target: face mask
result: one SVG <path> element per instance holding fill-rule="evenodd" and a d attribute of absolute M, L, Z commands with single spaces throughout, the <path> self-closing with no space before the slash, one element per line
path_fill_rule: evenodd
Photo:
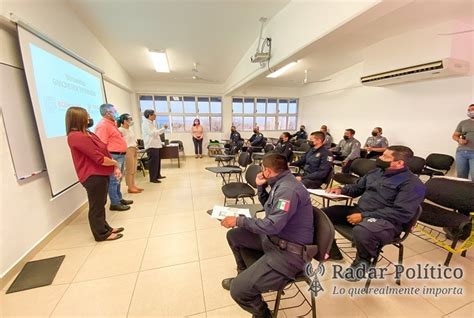
<path fill-rule="evenodd" d="M 253 130 L 253 131 L 256 135 L 258 132 L 257 130 Z"/>
<path fill-rule="evenodd" d="M 133 121 L 129 121 L 129 126 L 133 126 L 134 124 L 134 122 Z"/>
<path fill-rule="evenodd" d="M 391 162 L 384 161 L 379 158 L 377 158 L 376 161 L 376 166 L 384 170 L 385 170 L 390 167 L 391 163 Z"/>
<path fill-rule="evenodd" d="M 304 129 L 305 128 L 300 128 L 300 132 L 301 130 L 303 133 Z"/>
<path fill-rule="evenodd" d="M 372 134 L 372 136 L 376 137 L 377 136 L 377 132 L 373 131 Z"/>
<path fill-rule="evenodd" d="M 284 142 L 283 138 L 279 138 L 280 143 L 281 142 Z"/>
<path fill-rule="evenodd" d="M 474 111 L 472 112 L 468 112 L 467 115 L 469 118 L 474 119 Z"/>
<path fill-rule="evenodd" d="M 88 121 L 87 128 L 91 128 L 94 124 L 94 122 L 92 118 L 89 118 Z"/>
<path fill-rule="evenodd" d="M 344 135 L 343 138 L 345 140 L 349 140 L 349 136 Z"/>
<path fill-rule="evenodd" d="M 307 143 L 311 146 L 309 147 L 314 147 L 314 143 L 311 141 L 310 141 Z"/>

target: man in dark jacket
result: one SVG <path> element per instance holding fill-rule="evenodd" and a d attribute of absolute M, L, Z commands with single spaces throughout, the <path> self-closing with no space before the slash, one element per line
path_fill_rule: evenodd
<path fill-rule="evenodd" d="M 291 158 L 293 154 L 293 146 L 290 142 L 290 136 L 291 136 L 289 132 L 283 132 L 275 148 L 272 152 L 273 153 L 277 153 L 282 155 L 290 162 Z"/>
<path fill-rule="evenodd" d="M 296 132 L 297 133 L 291 135 L 291 138 L 295 137 L 296 141 L 301 140 L 299 141 L 303 141 L 307 139 L 308 137 L 308 135 L 305 129 L 305 127 L 306 126 L 302 125 L 300 126 L 300 130 Z"/>
<path fill-rule="evenodd" d="M 268 318 L 272 317 L 269 309 L 261 294 L 270 290 L 277 290 L 283 287 L 304 269 L 303 246 L 312 243 L 314 234 L 313 217 L 313 210 L 308 192 L 295 178 L 288 169 L 287 160 L 280 154 L 269 154 L 262 160 L 262 171 L 256 178 L 259 199 L 265 210 L 265 218 L 227 217 L 221 221 L 221 225 L 227 228 L 233 228 L 227 232 L 227 240 L 236 260 L 238 273 L 237 277 L 224 279 L 222 283 L 223 288 L 230 290 L 232 298 L 245 310 L 257 317 Z M 262 252 L 262 256 L 248 268 L 245 263 L 241 253 L 242 247 Z M 267 192 L 268 185 L 272 191 Z"/>
<path fill-rule="evenodd" d="M 308 151 L 298 160 L 289 165 L 302 168 L 302 172 L 296 178 L 304 184 L 306 188 L 314 189 L 320 187 L 332 169 L 332 164 L 328 161 L 329 151 L 324 146 L 324 139 L 325 137 L 323 133 L 318 131 L 310 134 L 310 143 L 314 146 Z"/>
<path fill-rule="evenodd" d="M 417 212 L 419 206 L 424 199 L 425 193 L 425 185 L 407 168 L 406 164 L 413 156 L 412 150 L 404 146 L 391 146 L 376 160 L 377 168 L 370 171 L 355 184 L 331 189 L 330 193 L 347 195 L 353 197 L 361 196 L 356 206 L 345 206 L 337 205 L 323 209 L 334 224 L 347 224 L 353 226 L 353 236 L 357 251 L 356 258 L 345 275 L 348 280 L 355 281 L 361 279 L 360 275 L 353 275 L 353 273 L 365 272 L 368 268 L 372 258 L 376 256 L 376 252 L 379 247 L 391 243 L 401 232 L 404 225 L 410 222 Z M 342 259 L 342 256 L 334 240 L 330 255 L 334 259 Z"/>

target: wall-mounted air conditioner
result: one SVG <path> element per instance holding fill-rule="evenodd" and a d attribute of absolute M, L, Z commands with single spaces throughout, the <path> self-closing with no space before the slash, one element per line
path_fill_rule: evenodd
<path fill-rule="evenodd" d="M 469 62 L 450 58 L 443 59 L 428 63 L 406 67 L 389 71 L 361 77 L 361 84 L 368 86 L 382 86 L 407 82 L 425 80 L 451 76 L 461 76 L 469 73 Z"/>

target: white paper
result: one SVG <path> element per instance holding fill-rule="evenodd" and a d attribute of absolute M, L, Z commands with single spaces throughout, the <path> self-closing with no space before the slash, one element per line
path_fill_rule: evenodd
<path fill-rule="evenodd" d="M 319 196 L 334 199 L 339 199 L 337 198 L 344 199 L 348 199 L 352 198 L 350 196 L 337 194 L 328 193 L 323 189 L 307 189 L 309 193 Z"/>
<path fill-rule="evenodd" d="M 211 216 L 213 218 L 221 220 L 228 216 L 238 216 L 242 215 L 246 217 L 251 218 L 251 215 L 249 209 L 244 209 L 229 207 L 221 206 L 217 206 L 216 204 L 213 209 Z"/>

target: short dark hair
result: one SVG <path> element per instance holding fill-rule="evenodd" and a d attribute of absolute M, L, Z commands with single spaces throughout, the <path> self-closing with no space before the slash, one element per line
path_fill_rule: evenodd
<path fill-rule="evenodd" d="M 408 147 L 400 145 L 395 145 L 387 147 L 389 148 L 386 149 L 389 150 L 393 152 L 393 156 L 395 160 L 403 160 L 406 164 L 409 160 L 413 158 L 414 154 L 412 150 Z"/>
<path fill-rule="evenodd" d="M 304 128 L 303 129 L 307 128 L 304 126 L 306 125 L 301 125 L 299 126 Z"/>
<path fill-rule="evenodd" d="M 314 131 L 316 132 L 312 132 L 310 135 L 315 137 L 316 138 L 317 138 L 324 142 L 325 138 L 325 134 L 324 133 L 319 131 Z"/>
<path fill-rule="evenodd" d="M 145 110 L 143 114 L 145 118 L 149 118 L 150 116 L 154 115 L 154 110 L 150 109 L 146 109 L 148 110 Z"/>
<path fill-rule="evenodd" d="M 283 132 L 282 135 L 283 135 L 289 139 L 291 138 L 291 134 L 288 132 Z"/>
<path fill-rule="evenodd" d="M 283 172 L 289 169 L 288 166 L 287 158 L 284 156 L 280 154 L 274 153 L 269 153 L 263 157 L 262 164 L 264 166 L 273 170 L 274 172 L 279 173 Z"/>
<path fill-rule="evenodd" d="M 351 128 L 346 129 L 344 130 L 347 131 L 351 133 L 353 135 L 355 135 L 355 130 Z"/>
<path fill-rule="evenodd" d="M 383 134 L 382 133 L 382 128 L 380 127 L 376 127 L 373 129 L 377 129 L 379 133 Z"/>
<path fill-rule="evenodd" d="M 130 114 L 126 113 L 125 113 L 121 115 L 120 116 L 117 122 L 117 126 L 120 127 L 122 126 L 125 120 L 129 120 L 131 118 Z"/>

